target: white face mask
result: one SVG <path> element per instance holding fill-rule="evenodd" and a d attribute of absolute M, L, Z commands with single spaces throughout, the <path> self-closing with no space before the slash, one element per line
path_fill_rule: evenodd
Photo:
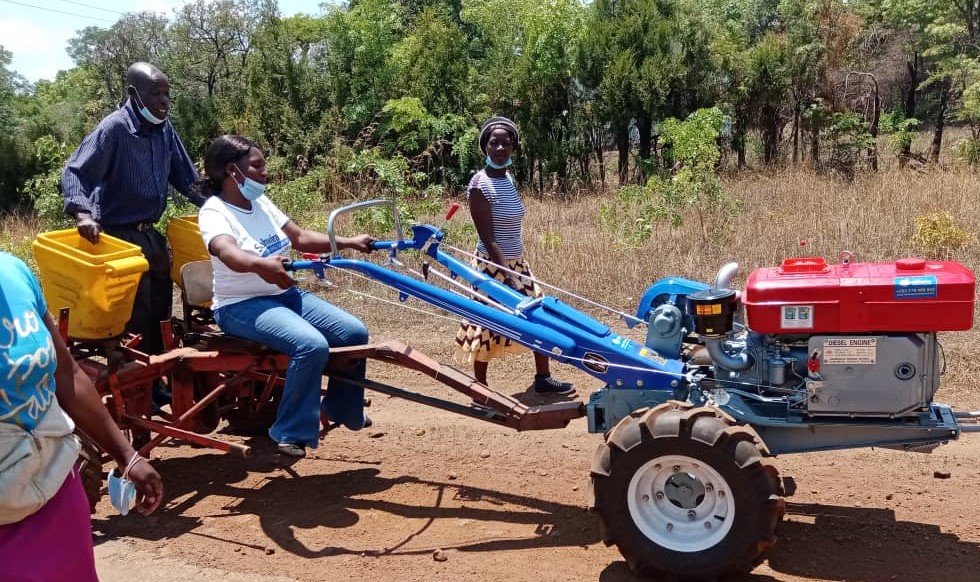
<path fill-rule="evenodd" d="M 142 117 L 152 124 L 157 125 L 161 124 L 166 120 L 157 117 L 146 107 L 138 90 L 134 86 L 133 89 L 139 99 L 141 106 L 138 110 Z"/>

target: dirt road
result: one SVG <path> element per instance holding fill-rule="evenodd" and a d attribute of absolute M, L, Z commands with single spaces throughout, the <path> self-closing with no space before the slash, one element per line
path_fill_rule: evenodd
<path fill-rule="evenodd" d="M 158 447 L 155 463 L 167 482 L 167 505 L 154 517 L 117 516 L 104 499 L 94 520 L 99 566 L 105 582 L 241 580 L 247 582 L 371 580 L 413 581 L 596 580 L 607 582 L 634 580 L 615 548 L 607 548 L 600 542 L 596 517 L 587 511 L 588 467 L 599 437 L 586 432 L 584 418 L 557 432 L 518 433 L 384 396 L 375 396 L 370 411 L 375 426 L 358 433 L 334 430 L 310 458 L 282 465 L 264 438 L 226 437 L 251 443 L 256 453 L 247 461 L 185 446 Z M 980 579 L 980 508 L 975 492 L 980 479 L 980 443 L 965 439 L 925 456 L 882 449 L 790 456 L 777 459 L 782 474 L 794 477 L 800 487 L 790 503 L 772 559 L 747 578 L 752 581 L 973 582 Z M 373 371 L 375 379 L 423 388 L 432 384 L 399 370 Z M 527 374 L 491 370 L 491 382 L 522 394 Z M 563 369 L 561 374 L 579 381 L 581 399 L 594 384 L 585 376 Z M 516 368 L 531 370 L 530 358 L 517 360 Z M 543 401 L 526 392 L 521 399 Z"/>

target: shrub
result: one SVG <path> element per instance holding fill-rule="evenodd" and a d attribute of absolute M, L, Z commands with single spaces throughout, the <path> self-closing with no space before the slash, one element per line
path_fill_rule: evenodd
<path fill-rule="evenodd" d="M 954 251 L 969 245 L 974 241 L 975 237 L 967 233 L 945 212 L 935 212 L 930 214 L 920 215 L 915 220 L 915 233 L 913 237 L 913 244 L 928 254 L 930 258 L 948 260 Z"/>

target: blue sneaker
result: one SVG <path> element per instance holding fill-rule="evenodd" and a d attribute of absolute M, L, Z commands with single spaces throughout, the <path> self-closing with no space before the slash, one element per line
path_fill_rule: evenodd
<path fill-rule="evenodd" d="M 572 393 L 575 391 L 572 383 L 558 381 L 552 378 L 550 374 L 545 375 L 536 375 L 534 383 L 534 392 L 538 394 L 552 394 L 559 395 Z"/>

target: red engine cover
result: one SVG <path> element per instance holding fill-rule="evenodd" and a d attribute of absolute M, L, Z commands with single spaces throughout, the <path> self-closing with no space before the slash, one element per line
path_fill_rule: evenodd
<path fill-rule="evenodd" d="M 822 257 L 785 259 L 780 267 L 759 268 L 750 274 L 742 297 L 750 330 L 771 334 L 794 334 L 864 332 L 918 332 L 968 330 L 972 327 L 975 297 L 975 278 L 972 271 L 959 263 L 908 258 L 891 263 L 854 263 L 828 264 Z"/>

